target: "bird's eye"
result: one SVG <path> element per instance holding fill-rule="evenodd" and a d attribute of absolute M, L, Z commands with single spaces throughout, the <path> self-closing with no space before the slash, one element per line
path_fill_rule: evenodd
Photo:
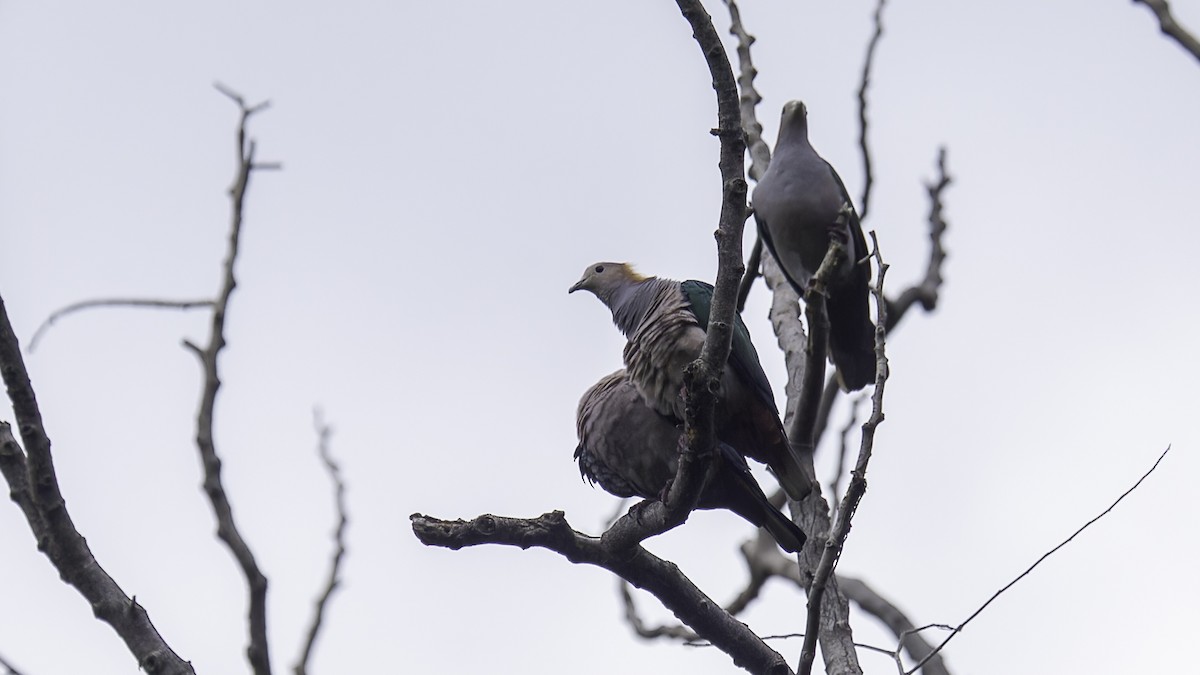
<path fill-rule="evenodd" d="M 595 273 L 600 274 L 598 273 L 603 273 L 604 269 L 605 269 L 603 265 L 597 265 L 594 269 Z"/>

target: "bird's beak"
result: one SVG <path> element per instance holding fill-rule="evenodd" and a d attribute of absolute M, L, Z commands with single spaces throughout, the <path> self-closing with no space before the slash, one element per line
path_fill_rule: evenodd
<path fill-rule="evenodd" d="M 568 292 L 569 294 L 581 289 L 583 287 L 584 281 L 580 280 L 570 287 Z"/>

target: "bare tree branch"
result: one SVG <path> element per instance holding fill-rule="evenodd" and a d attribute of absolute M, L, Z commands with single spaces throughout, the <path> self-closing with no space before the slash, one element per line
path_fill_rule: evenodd
<path fill-rule="evenodd" d="M 883 395 L 889 374 L 885 340 L 886 310 L 883 288 L 888 265 L 883 262 L 876 237 L 872 230 L 873 255 L 877 268 L 876 280 L 871 292 L 875 296 L 877 310 L 875 336 L 876 378 L 872 399 L 872 412 L 863 426 L 859 453 L 846 494 L 841 502 L 834 527 L 825 547 L 809 590 L 807 627 L 797 675 L 810 675 L 815 655 L 817 632 L 822 616 L 821 600 L 848 537 L 852 518 L 866 490 L 866 471 L 872 454 L 875 431 L 884 418 L 882 407 Z"/>
<path fill-rule="evenodd" d="M 841 499 L 841 480 L 846 472 L 846 461 L 850 448 L 850 435 L 856 425 L 859 405 L 864 400 L 865 396 L 857 396 L 852 400 L 850 415 L 845 425 L 841 430 L 838 464 L 833 477 L 830 482 L 830 499 L 834 501 L 832 517 L 837 517 L 837 501 Z"/>
<path fill-rule="evenodd" d="M 232 206 L 228 249 L 223 264 L 222 285 L 213 307 L 210 337 L 207 346 L 201 348 L 189 342 L 184 344 L 197 355 L 204 370 L 205 379 L 197 419 L 196 441 L 204 471 L 203 486 L 212 506 L 217 522 L 217 535 L 228 547 L 236 559 L 248 583 L 249 595 L 249 642 L 246 653 L 255 675 L 271 675 L 267 629 L 266 605 L 267 579 L 260 570 L 253 554 L 234 521 L 232 509 L 221 480 L 221 462 L 214 445 L 214 414 L 216 397 L 221 383 L 218 368 L 218 357 L 225 344 L 225 321 L 230 299 L 236 285 L 234 272 L 243 221 L 244 201 L 251 174 L 261 166 L 255 164 L 255 143 L 246 136 L 247 122 L 252 115 L 266 108 L 267 102 L 248 107 L 240 96 L 218 83 L 216 88 L 239 104 L 241 114 L 237 135 L 237 173 L 230 191 Z"/>
<path fill-rule="evenodd" d="M 1177 23 L 1169 8 L 1167 0 L 1133 0 L 1134 4 L 1142 4 L 1148 7 L 1155 15 L 1160 25 L 1161 32 L 1171 38 L 1198 60 L 1200 60 L 1200 42 L 1188 31 Z"/>
<path fill-rule="evenodd" d="M 895 655 L 903 648 L 915 662 L 924 660 L 931 654 L 933 647 L 917 632 L 917 628 L 901 610 L 874 590 L 864 581 L 839 575 L 838 580 L 842 591 L 861 609 L 873 616 L 889 628 L 898 639 L 899 645 Z M 940 655 L 935 655 L 925 661 L 922 671 L 923 675 L 950 675 Z"/>
<path fill-rule="evenodd" d="M 751 161 L 749 176 L 756 181 L 764 174 L 770 161 L 771 154 L 769 146 L 762 139 L 762 124 L 757 120 L 756 107 L 763 100 L 753 84 L 757 71 L 753 64 L 750 49 L 756 38 L 747 31 L 742 22 L 739 8 L 735 0 L 724 0 L 730 14 L 730 33 L 739 39 L 736 50 L 739 63 L 737 82 L 740 93 L 739 100 L 742 125 Z M 747 297 L 755 279 L 762 274 L 760 270 L 763 246 L 761 239 L 756 237 L 738 292 L 738 312 L 743 311 Z"/>
<path fill-rule="evenodd" d="M 816 438 L 814 433 L 819 407 L 821 402 L 828 348 L 829 325 L 826 307 L 826 286 L 830 278 L 846 256 L 846 251 L 836 238 L 831 238 L 829 247 L 821 264 L 804 293 L 805 311 L 808 328 L 807 343 L 805 351 L 806 362 L 797 405 L 788 430 L 788 436 L 794 446 L 804 453 L 811 455 L 815 449 Z"/>
<path fill-rule="evenodd" d="M 1068 537 L 1043 555 L 1023 572 L 1003 587 L 997 591 L 965 620 L 957 626 L 953 628 L 951 633 L 924 659 L 908 670 L 906 675 L 914 673 L 944 648 L 949 641 L 958 634 L 975 618 L 980 614 L 994 601 L 1001 595 L 1028 575 L 1045 560 L 1072 541 L 1086 529 L 1110 513 L 1116 506 L 1141 485 L 1143 481 L 1153 473 L 1172 448 L 1168 446 L 1160 455 L 1149 469 L 1128 489 L 1124 492 L 1102 512 L 1084 524 Z"/>
<path fill-rule="evenodd" d="M 170 309 L 187 310 L 212 306 L 214 301 L 206 299 L 177 301 L 156 299 L 122 298 L 107 298 L 87 300 L 70 304 L 51 313 L 35 331 L 28 345 L 28 351 L 32 354 L 43 335 L 58 319 L 82 310 L 100 307 L 116 307 Z"/>
<path fill-rule="evenodd" d="M 112 626 L 137 660 L 140 668 L 151 675 L 194 675 L 193 668 L 170 648 L 152 625 L 145 609 L 127 595 L 101 567 L 73 523 L 60 490 L 51 453 L 51 444 L 45 430 L 37 400 L 2 298 L 0 298 L 0 367 L 24 445 L 24 450 L 16 441 L 7 422 L 0 423 L 0 468 L 38 543 L 38 547 L 50 560 L 63 580 L 77 589 L 89 602 L 96 617 Z"/>
<path fill-rule="evenodd" d="M 682 621 L 733 658 L 735 664 L 753 673 L 780 675 L 791 672 L 785 660 L 742 623 L 732 617 L 696 587 L 674 564 L 656 557 L 638 544 L 629 549 L 615 550 L 601 540 L 573 531 L 561 511 L 553 511 L 532 520 L 483 515 L 471 521 L 445 521 L 419 514 L 410 515 L 414 533 L 426 545 L 456 549 L 483 544 L 511 545 L 522 548 L 539 547 L 557 552 L 572 562 L 593 565 L 606 569 L 653 594 Z"/>
<path fill-rule="evenodd" d="M 761 266 L 763 247 L 762 239 L 756 236 L 754 244 L 747 260 L 745 273 L 739 285 L 737 297 L 737 313 L 742 313 L 754 282 L 761 274 L 760 270 Z"/>
<path fill-rule="evenodd" d="M 913 305 L 919 302 L 925 312 L 931 312 L 936 308 L 943 279 L 941 273 L 947 254 L 943 244 L 943 237 L 948 225 L 944 219 L 943 193 L 953 180 L 946 171 L 946 147 L 941 147 L 938 152 L 937 163 L 938 176 L 935 181 L 925 186 L 930 199 L 929 227 L 930 253 L 924 278 L 917 284 L 903 291 L 895 301 L 888 301 L 888 324 L 886 328 L 890 333 Z"/>
<path fill-rule="evenodd" d="M 670 638 L 688 642 L 693 642 L 699 639 L 699 635 L 680 624 L 666 624 L 652 627 L 647 625 L 639 614 L 631 590 L 630 582 L 618 577 L 618 588 L 625 611 L 624 617 L 638 636 L 645 639 Z"/>
<path fill-rule="evenodd" d="M 3 667 L 5 671 L 4 675 L 21 675 L 23 674 L 13 666 L 5 659 L 0 655 L 0 667 Z"/>
<path fill-rule="evenodd" d="M 858 93 L 860 130 L 859 142 L 864 168 L 864 184 L 861 201 L 861 207 L 858 213 L 861 222 L 865 221 L 867 216 L 873 181 L 872 162 L 867 137 L 868 129 L 867 106 L 867 94 L 875 52 L 882 36 L 883 30 L 881 19 L 885 0 L 878 0 L 873 17 L 874 31 L 868 45 L 862 71 Z"/>
<path fill-rule="evenodd" d="M 323 591 L 315 603 L 314 613 L 301 654 L 294 667 L 294 675 L 307 675 L 307 670 L 318 634 L 321 628 L 325 610 L 332 595 L 340 583 L 339 575 L 341 563 L 346 552 L 344 537 L 348 523 L 345 498 L 346 487 L 341 475 L 340 467 L 333 458 L 328 444 L 333 430 L 324 420 L 320 410 L 314 409 L 314 426 L 318 436 L 318 453 L 329 475 L 334 487 L 335 510 L 338 520 L 333 536 L 334 550 L 327 579 Z"/>

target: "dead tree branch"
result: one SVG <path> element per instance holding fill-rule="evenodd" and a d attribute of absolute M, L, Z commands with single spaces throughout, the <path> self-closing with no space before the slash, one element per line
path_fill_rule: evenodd
<path fill-rule="evenodd" d="M 874 617 L 890 629 L 897 638 L 899 644 L 894 656 L 898 658 L 900 650 L 906 651 L 913 661 L 922 661 L 932 653 L 932 646 L 917 632 L 917 628 L 902 610 L 880 595 L 864 581 L 839 575 L 838 580 L 841 588 L 848 598 L 861 609 Z M 950 675 L 940 655 L 935 655 L 926 660 L 922 670 L 923 675 Z"/>
<path fill-rule="evenodd" d="M 862 71 L 858 93 L 860 130 L 859 141 L 864 168 L 864 184 L 861 201 L 861 207 L 858 212 L 860 222 L 864 222 L 867 216 L 873 181 L 872 163 L 868 141 L 867 95 L 872 67 L 876 50 L 882 36 L 883 28 L 881 19 L 884 6 L 886 0 L 878 0 L 873 17 L 874 31 L 868 45 Z"/>
<path fill-rule="evenodd" d="M 841 480 L 846 472 L 846 462 L 850 449 L 850 435 L 857 424 L 859 404 L 866 398 L 858 395 L 852 400 L 850 415 L 840 434 L 840 444 L 837 467 L 834 475 L 830 482 L 830 499 L 835 502 L 832 517 L 837 517 L 837 503 L 841 498 Z"/>
<path fill-rule="evenodd" d="M 653 594 L 702 638 L 710 641 L 732 657 L 735 664 L 753 673 L 780 675 L 791 672 L 784 659 L 744 625 L 732 617 L 696 587 L 674 564 L 656 557 L 638 544 L 629 549 L 615 550 L 601 539 L 589 537 L 573 530 L 561 511 L 553 511 L 532 520 L 483 515 L 471 521 L 446 521 L 415 513 L 410 517 L 414 533 L 423 544 L 457 550 L 464 547 L 485 544 L 509 545 L 523 548 L 538 547 L 557 552 L 573 563 L 594 565 L 606 569 Z"/>
<path fill-rule="evenodd" d="M 937 178 L 932 182 L 926 183 L 925 187 L 930 199 L 929 227 L 930 252 L 924 277 L 921 281 L 905 290 L 894 301 L 888 300 L 888 324 L 886 328 L 889 334 L 913 305 L 919 303 L 925 312 L 931 312 L 936 309 L 939 298 L 939 292 L 943 282 L 942 271 L 947 255 L 943 241 L 947 225 L 944 216 L 944 192 L 952 182 L 952 178 L 946 171 L 946 147 L 940 147 L 937 156 Z"/>
<path fill-rule="evenodd" d="M 1171 38 L 1194 57 L 1200 61 L 1200 42 L 1176 21 L 1170 10 L 1167 0 L 1132 0 L 1136 4 L 1143 4 L 1153 12 L 1159 23 L 1161 32 Z"/>
<path fill-rule="evenodd" d="M 762 140 L 762 126 L 757 119 L 756 108 L 762 99 L 754 84 L 757 71 L 753 64 L 750 48 L 756 38 L 745 29 L 736 0 L 724 0 L 730 14 L 730 34 L 738 38 L 736 51 L 739 64 L 737 85 L 740 92 L 739 101 L 742 127 L 751 161 L 749 176 L 756 181 L 764 174 L 770 161 L 771 154 L 769 146 Z M 763 247 L 761 239 L 756 237 L 738 292 L 738 312 L 742 311 L 754 281 L 761 273 L 761 264 Z"/>
<path fill-rule="evenodd" d="M 13 666 L 5 659 L 0 655 L 0 666 L 5 670 L 4 675 L 22 675 L 20 671 L 19 671 Z"/>
<path fill-rule="evenodd" d="M 797 405 L 788 430 L 788 436 L 794 446 L 802 452 L 810 455 L 814 452 L 817 438 L 814 434 L 822 393 L 828 348 L 829 323 L 826 308 L 826 286 L 834 272 L 841 264 L 846 255 L 845 249 L 835 238 L 831 238 L 830 245 L 821 264 L 804 294 L 805 312 L 808 328 L 805 356 L 806 361 Z"/>
<path fill-rule="evenodd" d="M 685 448 L 680 454 L 676 476 L 664 500 L 644 503 L 635 515 L 625 514 L 597 540 L 573 531 L 560 511 L 547 514 L 533 521 L 485 515 L 470 521 L 443 521 L 417 514 L 412 517 L 414 533 L 426 544 L 453 548 L 488 543 L 543 547 L 558 551 L 573 562 L 596 564 L 653 593 L 699 634 L 731 655 L 738 664 L 754 672 L 791 673 L 784 659 L 733 617 L 706 598 L 675 566 L 647 553 L 639 542 L 683 522 L 696 503 L 714 444 L 713 414 L 717 384 L 731 347 L 738 284 L 743 274 L 741 239 L 747 212 L 747 190 L 743 162 L 745 149 L 736 83 L 724 48 L 707 12 L 698 0 L 676 0 L 682 14 L 691 26 L 708 66 L 717 95 L 718 125 L 713 132 L 720 140 L 719 164 L 723 196 L 717 232 L 718 266 L 706 340 L 699 358 L 685 368 Z"/>
<path fill-rule="evenodd" d="M 910 675 L 920 668 L 943 649 L 950 640 L 963 631 L 966 626 L 1000 596 L 1027 576 L 1046 559 L 1067 545 L 1085 530 L 1114 510 L 1116 506 L 1141 485 L 1157 468 L 1161 462 L 1172 449 L 1169 445 L 1159 456 L 1152 465 L 1130 488 L 1125 491 L 1103 511 L 1080 527 L 1067 538 L 1041 556 L 1023 572 L 1003 587 L 997 591 L 965 620 L 957 626 L 952 628 L 952 632 L 924 659 L 907 671 L 905 675 Z"/>
<path fill-rule="evenodd" d="M 247 124 L 250 117 L 268 106 L 268 101 L 249 107 L 241 97 L 222 85 L 216 84 L 216 88 L 238 104 L 241 114 L 236 138 L 237 166 L 235 179 L 230 191 L 232 206 L 228 249 L 224 260 L 221 288 L 214 303 L 208 344 L 203 349 L 189 342 L 184 343 L 199 359 L 204 372 L 204 383 L 197 419 L 196 441 L 204 472 L 204 490 L 209 499 L 217 521 L 217 536 L 232 552 L 247 581 L 249 592 L 249 642 L 246 653 L 255 675 L 271 675 L 268 642 L 266 608 L 267 578 L 260 570 L 250 548 L 237 527 L 221 477 L 221 461 L 214 445 L 214 417 L 216 397 L 221 383 L 218 367 L 218 357 L 225 344 L 225 322 L 231 296 L 236 286 L 234 268 L 238 253 L 243 220 L 245 197 L 252 173 L 257 169 L 276 168 L 277 164 L 255 164 L 255 141 L 247 139 Z"/>
<path fill-rule="evenodd" d="M 34 351 L 44 333 L 59 319 L 82 310 L 93 308 L 105 307 L 146 308 L 188 310 L 213 306 L 213 301 L 207 299 L 178 301 L 155 299 L 125 298 L 106 298 L 76 302 L 52 312 L 39 326 L 30 340 L 28 347 L 30 354 Z"/>
<path fill-rule="evenodd" d="M 875 431 L 884 418 L 882 407 L 883 395 L 889 374 L 885 340 L 886 306 L 883 293 L 884 281 L 889 266 L 883 262 L 875 234 L 872 230 L 871 235 L 877 271 L 876 280 L 871 292 L 875 296 L 877 310 L 875 336 L 876 378 L 872 399 L 872 412 L 862 429 L 859 453 L 846 494 L 840 504 L 836 521 L 809 589 L 808 614 L 804 643 L 797 675 L 810 675 L 815 655 L 817 632 L 822 616 L 821 600 L 843 549 L 851 527 L 851 520 L 866 490 L 866 472 L 873 450 Z"/>
<path fill-rule="evenodd" d="M 2 298 L 0 298 L 0 367 L 25 449 L 16 442 L 8 422 L 0 422 L 0 469 L 9 485 L 10 492 L 27 519 L 39 548 L 50 560 L 63 580 L 77 589 L 89 602 L 96 617 L 112 626 L 137 660 L 139 667 L 152 675 L 194 675 L 193 668 L 169 647 L 151 623 L 145 609 L 126 594 L 101 567 L 73 523 L 60 490 L 51 452 L 51 444 L 45 430 L 37 400 Z"/>
<path fill-rule="evenodd" d="M 314 613 L 301 654 L 293 668 L 295 675 L 307 675 L 307 669 L 323 620 L 325 611 L 332 595 L 340 584 L 340 567 L 346 552 L 345 541 L 345 534 L 348 524 L 345 496 L 346 487 L 341 475 L 340 465 L 333 459 L 329 445 L 332 429 L 324 420 L 318 408 L 314 413 L 314 426 L 318 436 L 318 453 L 333 483 L 335 510 L 338 520 L 333 536 L 334 551 L 324 589 L 315 604 Z"/>

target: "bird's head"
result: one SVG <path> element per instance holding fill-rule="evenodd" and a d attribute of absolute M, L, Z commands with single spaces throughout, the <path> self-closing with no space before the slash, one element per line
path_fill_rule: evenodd
<path fill-rule="evenodd" d="M 787 132 L 798 132 L 803 134 L 807 138 L 807 107 L 801 100 L 791 100 L 784 105 L 781 118 L 780 131 L 781 135 Z"/>
<path fill-rule="evenodd" d="M 643 281 L 647 278 L 639 274 L 628 263 L 608 262 L 597 262 L 587 267 L 579 280 L 569 290 L 569 294 L 582 289 L 591 292 L 607 304 L 617 291 L 630 285 Z"/>

